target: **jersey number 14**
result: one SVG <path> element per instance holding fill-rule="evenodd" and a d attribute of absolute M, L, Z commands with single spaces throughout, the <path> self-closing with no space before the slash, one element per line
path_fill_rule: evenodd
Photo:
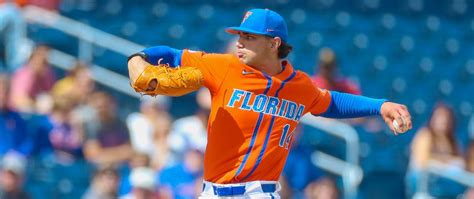
<path fill-rule="evenodd" d="M 287 124 L 283 127 L 283 132 L 281 137 L 280 139 L 279 146 L 285 148 L 287 150 L 288 150 L 290 143 L 291 139 L 293 135 L 294 130 L 288 134 L 289 128 L 290 130 L 290 126 L 291 125 Z"/>

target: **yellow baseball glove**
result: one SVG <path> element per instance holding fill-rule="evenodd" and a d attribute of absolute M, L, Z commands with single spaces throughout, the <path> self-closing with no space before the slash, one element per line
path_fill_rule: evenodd
<path fill-rule="evenodd" d="M 159 95 L 175 96 L 179 96 L 198 90 L 202 86 L 203 82 L 203 74 L 198 68 L 194 67 L 180 67 L 172 68 L 167 65 L 162 64 L 157 66 L 150 65 L 146 67 L 144 71 L 143 71 L 132 85 L 135 91 L 142 94 L 154 96 Z"/>

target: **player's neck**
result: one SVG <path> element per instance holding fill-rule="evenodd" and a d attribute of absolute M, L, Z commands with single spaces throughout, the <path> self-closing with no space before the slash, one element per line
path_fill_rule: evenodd
<path fill-rule="evenodd" d="M 254 66 L 254 68 L 263 72 L 271 76 L 277 75 L 277 74 L 281 73 L 283 68 L 282 65 L 281 61 L 278 59 L 272 59 L 263 63 L 258 65 L 259 66 Z"/>

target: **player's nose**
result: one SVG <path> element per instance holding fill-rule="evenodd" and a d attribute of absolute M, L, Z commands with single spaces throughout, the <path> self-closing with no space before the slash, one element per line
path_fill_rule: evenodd
<path fill-rule="evenodd" d="M 241 43 L 237 42 L 236 43 L 236 47 L 240 49 L 241 48 L 243 48 L 243 45 Z"/>
<path fill-rule="evenodd" d="M 243 48 L 244 46 L 242 42 L 241 43 L 241 38 L 239 38 L 236 42 L 235 44 L 237 48 Z"/>

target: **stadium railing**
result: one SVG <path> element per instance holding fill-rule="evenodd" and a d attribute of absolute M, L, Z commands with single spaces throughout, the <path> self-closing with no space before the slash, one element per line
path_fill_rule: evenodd
<path fill-rule="evenodd" d="M 79 46 L 78 57 L 83 61 L 91 61 L 93 45 L 96 45 L 126 56 L 132 54 L 145 48 L 145 47 L 121 38 L 89 26 L 85 24 L 38 7 L 32 6 L 28 6 L 23 9 L 23 14 L 28 24 L 39 24 L 54 29 L 58 30 L 76 38 L 79 39 Z M 90 69 L 93 73 L 93 77 L 95 81 L 129 96 L 140 98 L 140 95 L 133 91 L 129 84 L 129 78 L 97 65 L 91 65 Z M 53 65 L 65 70 L 70 69 L 78 59 L 73 56 L 52 48 L 49 60 Z"/>
<path fill-rule="evenodd" d="M 317 117 L 307 114 L 302 118 L 301 123 L 318 129 L 328 134 L 344 140 L 346 144 L 345 161 L 322 152 L 318 151 L 313 152 L 311 159 L 314 164 L 319 167 L 330 172 L 341 176 L 343 181 L 343 188 L 344 198 L 356 198 L 357 194 L 358 186 L 362 180 L 363 176 L 363 172 L 359 164 L 359 138 L 355 129 L 347 124 L 336 120 Z"/>
<path fill-rule="evenodd" d="M 465 186 L 472 188 L 474 188 L 474 173 L 470 172 L 460 169 L 453 172 L 447 172 L 445 167 L 440 161 L 431 160 L 428 164 L 427 169 L 421 171 L 421 175 L 417 183 L 417 189 L 415 194 L 413 198 L 418 199 L 433 198 L 429 193 L 429 182 L 430 176 L 437 176 L 448 179 Z"/>

